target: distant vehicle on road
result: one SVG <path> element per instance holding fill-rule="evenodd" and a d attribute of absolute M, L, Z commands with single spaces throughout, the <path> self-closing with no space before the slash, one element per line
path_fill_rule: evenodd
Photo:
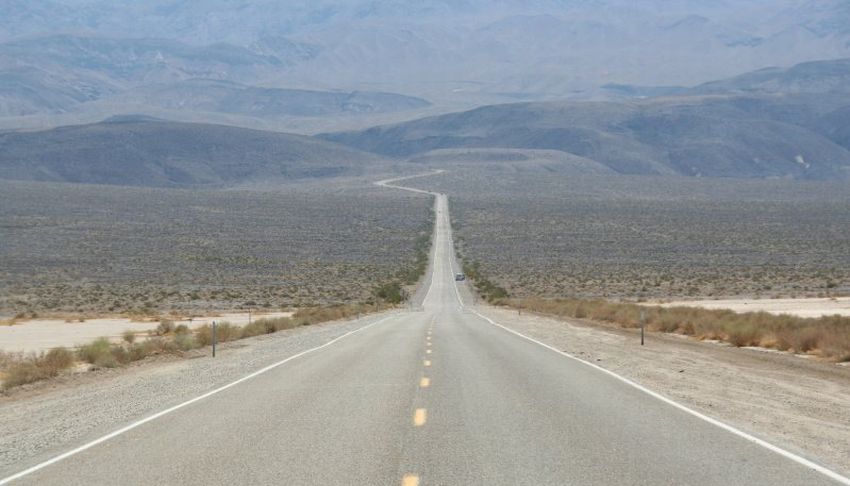
<path fill-rule="evenodd" d="M 455 281 L 462 281 L 466 280 L 466 278 L 465 274 L 461 273 L 459 273 L 455 275 Z"/>

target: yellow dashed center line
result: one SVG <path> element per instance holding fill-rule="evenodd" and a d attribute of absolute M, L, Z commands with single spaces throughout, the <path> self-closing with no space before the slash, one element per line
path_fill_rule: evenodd
<path fill-rule="evenodd" d="M 422 377 L 420 381 L 420 387 L 422 388 L 426 388 L 430 386 L 430 379 L 426 377 Z"/>
<path fill-rule="evenodd" d="M 411 474 L 407 474 L 403 477 L 402 482 L 401 481 L 402 486 L 418 486 L 419 484 L 419 478 L 417 475 Z"/>
<path fill-rule="evenodd" d="M 426 352 L 426 354 L 431 354 L 432 352 L 432 350 L 431 349 L 427 349 Z"/>
<path fill-rule="evenodd" d="M 424 366 L 426 367 L 430 367 L 431 365 L 431 361 L 429 360 L 424 360 Z"/>
<path fill-rule="evenodd" d="M 426 409 L 420 408 L 415 411 L 413 422 L 415 427 L 420 427 L 424 425 L 427 419 L 427 414 Z"/>

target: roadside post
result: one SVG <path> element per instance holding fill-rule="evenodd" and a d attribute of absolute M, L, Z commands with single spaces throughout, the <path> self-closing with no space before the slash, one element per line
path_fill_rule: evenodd
<path fill-rule="evenodd" d="M 216 356 L 216 343 L 217 339 L 216 332 L 216 321 L 212 321 L 212 357 L 215 358 Z"/>
<path fill-rule="evenodd" d="M 642 310 L 640 316 L 640 322 L 641 342 L 641 346 L 643 346 L 645 341 L 644 337 L 645 331 L 645 322 L 646 320 L 645 311 Z"/>

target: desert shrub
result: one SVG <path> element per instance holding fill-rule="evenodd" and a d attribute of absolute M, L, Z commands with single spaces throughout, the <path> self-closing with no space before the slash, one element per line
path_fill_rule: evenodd
<path fill-rule="evenodd" d="M 3 389 L 9 389 L 18 386 L 47 379 L 54 376 L 49 369 L 39 367 L 37 363 L 27 360 L 11 366 L 5 372 L 5 377 L 3 381 Z"/>
<path fill-rule="evenodd" d="M 132 361 L 130 353 L 121 345 L 113 345 L 110 350 L 110 354 L 112 358 L 113 367 L 119 365 L 123 365 L 128 363 Z"/>
<path fill-rule="evenodd" d="M 240 338 L 241 334 L 241 327 L 235 326 L 228 322 L 223 322 L 216 325 L 216 334 L 218 342 L 226 342 L 236 340 Z"/>
<path fill-rule="evenodd" d="M 186 333 L 182 333 L 174 335 L 174 343 L 177 348 L 181 351 L 188 351 L 196 348 L 199 346 L 194 336 L 190 334 Z"/>
<path fill-rule="evenodd" d="M 55 348 L 45 353 L 24 357 L 20 356 L 5 361 L 3 366 L 5 374 L 2 388 L 7 389 L 51 378 L 57 376 L 61 371 L 71 367 L 74 362 L 73 353 L 64 348 Z"/>
<path fill-rule="evenodd" d="M 364 314 L 381 311 L 391 307 L 390 305 L 384 304 L 351 304 L 349 305 L 341 305 L 326 307 L 313 307 L 300 309 L 294 313 L 291 319 L 295 326 L 304 325 L 310 325 L 318 323 L 355 317 Z"/>
<path fill-rule="evenodd" d="M 129 344 L 133 344 L 134 343 L 136 339 L 136 335 L 134 331 L 130 330 L 127 330 L 122 333 L 122 337 L 123 341 Z"/>
<path fill-rule="evenodd" d="M 212 344 L 212 329 L 211 325 L 207 324 L 199 327 L 195 330 L 195 339 L 199 346 L 207 346 Z"/>
<path fill-rule="evenodd" d="M 240 338 L 246 338 L 269 333 L 265 325 L 259 321 L 255 321 L 241 328 Z"/>
<path fill-rule="evenodd" d="M 153 333 L 157 336 L 163 336 L 171 334 L 175 331 L 175 326 L 173 321 L 166 319 L 162 319 Z"/>
<path fill-rule="evenodd" d="M 399 282 L 391 282 L 379 286 L 374 289 L 373 293 L 376 299 L 382 302 L 393 304 L 398 304 L 404 301 L 406 297 L 404 290 Z"/>
<path fill-rule="evenodd" d="M 79 359 L 90 364 L 96 364 L 100 361 L 105 361 L 111 358 L 111 343 L 105 338 L 100 338 L 90 343 L 82 346 L 77 351 Z"/>
<path fill-rule="evenodd" d="M 180 324 L 175 327 L 173 331 L 174 335 L 185 335 L 190 333 L 190 330 L 188 326 L 184 324 Z"/>
<path fill-rule="evenodd" d="M 137 343 L 132 345 L 128 348 L 128 352 L 131 361 L 138 361 L 143 359 L 149 355 L 147 345 L 146 347 L 146 343 Z"/>
<path fill-rule="evenodd" d="M 267 319 L 261 319 L 258 323 L 262 325 L 266 328 L 266 333 L 271 333 L 296 327 L 295 323 L 292 319 L 284 317 L 279 318 Z"/>
<path fill-rule="evenodd" d="M 52 349 L 45 353 L 41 359 L 43 365 L 51 369 L 60 370 L 68 368 L 72 366 L 75 360 L 73 353 L 64 347 L 60 347 Z"/>
<path fill-rule="evenodd" d="M 737 347 L 750 346 L 759 346 L 764 335 L 764 329 L 753 323 L 748 323 L 734 322 L 723 326 L 724 333 L 726 334 L 726 341 Z"/>
<path fill-rule="evenodd" d="M 238 326 L 235 326 L 227 322 L 223 322 L 216 325 L 216 337 L 217 343 L 221 343 L 229 341 L 236 340 L 241 338 L 242 328 Z M 195 339 L 199 346 L 206 346 L 212 344 L 212 326 L 208 324 L 197 328 L 195 332 Z"/>

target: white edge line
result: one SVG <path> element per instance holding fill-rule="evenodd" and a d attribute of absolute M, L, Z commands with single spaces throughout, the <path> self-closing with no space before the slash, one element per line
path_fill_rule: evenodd
<path fill-rule="evenodd" d="M 397 316 L 397 314 L 392 314 L 372 323 L 346 333 L 316 347 L 298 353 L 247 375 L 237 380 L 196 397 L 132 423 L 126 426 L 76 448 L 61 454 L 13 475 L 0 480 L 0 485 L 4 485 L 38 471 L 125 433 L 154 420 L 235 386 L 278 367 L 288 362 L 331 345 L 347 337 L 376 325 Z"/>
<path fill-rule="evenodd" d="M 474 313 L 491 324 L 522 338 L 604 373 L 665 403 L 693 416 L 767 449 L 799 464 L 812 469 L 842 484 L 850 486 L 850 478 L 849 478 L 800 456 L 715 419 L 705 415 L 645 387 L 631 380 L 606 369 L 541 342 L 498 323 L 475 310 L 470 309 Z"/>

